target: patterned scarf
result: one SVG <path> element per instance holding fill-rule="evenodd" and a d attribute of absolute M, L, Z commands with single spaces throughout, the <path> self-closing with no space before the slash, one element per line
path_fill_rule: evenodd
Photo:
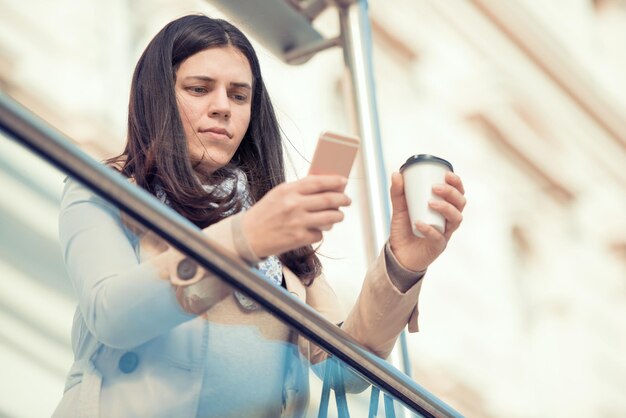
<path fill-rule="evenodd" d="M 236 186 L 234 179 L 230 178 L 226 179 L 223 183 L 217 186 L 218 193 L 222 192 L 224 196 L 228 194 L 232 191 L 233 187 L 237 187 L 236 199 L 242 199 L 242 205 L 244 210 L 249 208 L 252 204 L 250 194 L 249 196 L 248 182 L 245 173 L 239 169 L 237 172 Z M 282 286 L 282 265 L 277 256 L 272 255 L 260 262 L 255 268 L 266 280 L 278 286 Z M 233 292 L 237 300 L 244 309 L 252 311 L 258 309 L 259 305 L 251 299 L 238 291 Z M 170 202 L 168 197 L 161 184 L 156 183 L 155 188 L 156 197 L 163 203 L 170 206 Z M 235 214 L 235 209 L 225 213 L 224 217 Z M 203 186 L 207 192 L 211 192 L 214 186 Z"/>

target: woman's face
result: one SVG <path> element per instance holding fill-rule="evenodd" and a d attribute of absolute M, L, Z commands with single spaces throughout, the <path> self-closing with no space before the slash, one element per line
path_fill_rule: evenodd
<path fill-rule="evenodd" d="M 238 49 L 230 46 L 204 50 L 189 57 L 180 64 L 176 74 L 175 89 L 179 112 L 184 128 L 192 165 L 206 173 L 211 173 L 228 164 L 241 142 L 247 130 L 251 116 L 252 86 L 252 74 L 248 60 Z"/>

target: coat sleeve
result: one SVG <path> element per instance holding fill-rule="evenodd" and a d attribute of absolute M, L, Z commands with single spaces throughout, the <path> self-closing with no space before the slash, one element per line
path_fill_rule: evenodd
<path fill-rule="evenodd" d="M 78 298 L 79 309 L 89 330 L 98 340 L 111 347 L 124 349 L 134 347 L 166 332 L 178 325 L 197 317 L 184 311 L 177 300 L 174 290 L 169 281 L 159 276 L 158 268 L 151 262 L 140 262 L 133 244 L 136 238 L 123 225 L 119 209 L 77 181 L 69 179 L 66 183 L 62 198 L 59 221 L 60 242 L 67 272 Z M 231 217 L 204 229 L 208 236 L 219 238 L 236 250 L 231 241 Z"/>
<path fill-rule="evenodd" d="M 342 323 L 341 328 L 367 349 L 382 358 L 387 358 L 391 352 L 399 335 L 407 324 L 411 332 L 417 331 L 418 301 L 422 280 L 418 280 L 415 284 L 403 292 L 394 285 L 390 277 L 385 258 L 384 249 L 366 274 L 361 291 L 353 307 L 346 317 L 343 313 L 337 297 L 328 283 L 323 276 L 316 278 L 306 293 L 306 302 L 331 322 L 338 324 Z M 326 358 L 326 353 L 311 343 L 309 358 L 314 364 Z"/>
<path fill-rule="evenodd" d="M 360 293 L 354 306 L 347 316 L 343 315 L 338 298 L 323 276 L 317 277 L 306 292 L 306 302 L 328 320 L 336 324 L 341 324 L 341 328 L 367 349 L 383 359 L 388 357 L 399 335 L 408 323 L 410 331 L 417 331 L 417 303 L 422 281 L 421 279 L 402 293 L 390 278 L 384 249 L 367 273 Z M 306 339 L 299 338 L 300 350 L 309 360 L 313 370 L 322 380 L 331 379 L 338 381 L 339 375 L 347 393 L 359 393 L 369 387 L 369 382 L 341 364 L 328 364 L 337 360 L 328 359 L 328 353 Z M 324 375 L 330 370 L 333 377 Z"/>
<path fill-rule="evenodd" d="M 342 328 L 362 345 L 380 357 L 387 358 L 391 352 L 399 335 L 407 324 L 411 332 L 417 331 L 418 299 L 423 280 L 418 281 L 404 292 L 400 291 L 392 282 L 389 276 L 385 255 L 383 250 L 367 273 L 360 293 L 355 304 L 343 323 Z"/>

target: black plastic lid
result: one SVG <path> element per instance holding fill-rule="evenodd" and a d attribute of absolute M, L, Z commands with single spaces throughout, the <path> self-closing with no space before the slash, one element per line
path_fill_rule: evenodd
<path fill-rule="evenodd" d="M 450 171 L 454 172 L 452 164 L 446 160 L 432 155 L 424 154 L 420 154 L 418 155 L 414 155 L 407 159 L 407 161 L 401 166 L 400 171 L 401 172 L 409 166 L 415 163 L 424 162 L 434 162 L 446 165 L 450 170 Z"/>

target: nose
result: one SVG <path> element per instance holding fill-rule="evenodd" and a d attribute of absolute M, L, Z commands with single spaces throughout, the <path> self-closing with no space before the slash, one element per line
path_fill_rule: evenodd
<path fill-rule="evenodd" d="M 209 106 L 209 116 L 215 118 L 229 119 L 231 115 L 230 101 L 226 89 L 221 88 L 217 88 L 213 90 Z"/>

